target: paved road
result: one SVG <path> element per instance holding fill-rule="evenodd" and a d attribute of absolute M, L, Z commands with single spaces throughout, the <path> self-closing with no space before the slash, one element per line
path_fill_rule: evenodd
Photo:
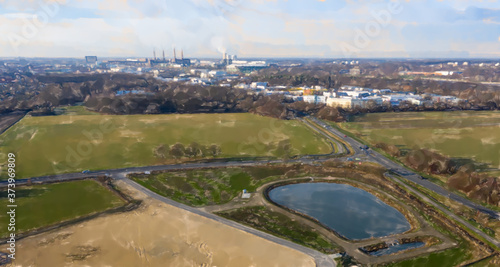
<path fill-rule="evenodd" d="M 376 162 L 396 173 L 404 178 L 424 187 L 442 196 L 449 198 L 462 204 L 466 206 L 484 213 L 496 219 L 500 219 L 500 214 L 497 212 L 467 199 L 454 193 L 450 192 L 446 189 L 434 183 L 422 178 L 421 176 L 408 170 L 400 165 L 389 160 L 382 155 L 375 151 L 371 151 L 369 155 L 372 161 Z"/>
<path fill-rule="evenodd" d="M 217 162 L 187 163 L 183 164 L 164 165 L 137 167 L 113 169 L 90 172 L 85 174 L 83 173 L 69 173 L 29 178 L 29 179 L 16 179 L 16 184 L 21 185 L 26 184 L 29 180 L 33 183 L 61 182 L 82 179 L 91 178 L 102 175 L 113 176 L 124 172 L 129 173 L 140 173 L 156 171 L 189 169 L 204 168 L 240 167 L 282 163 L 300 163 L 311 164 L 316 161 L 323 161 L 327 159 L 318 160 L 307 158 L 302 159 L 284 160 L 249 161 Z M 0 187 L 5 187 L 8 183 L 8 181 L 0 181 Z"/>
<path fill-rule="evenodd" d="M 127 173 L 120 173 L 113 176 L 116 179 L 123 180 L 124 182 L 150 197 L 170 205 L 196 214 L 240 230 L 260 237 L 283 246 L 285 246 L 301 252 L 310 256 L 315 259 L 316 266 L 321 267 L 336 267 L 336 263 L 326 255 L 317 251 L 277 237 L 255 229 L 215 215 L 211 213 L 206 212 L 199 209 L 182 204 L 157 194 L 131 180 L 125 177 Z"/>
<path fill-rule="evenodd" d="M 480 235 L 490 242 L 494 244 L 499 248 L 500 248 L 500 242 L 495 239 L 494 238 L 487 235 L 483 232 L 473 226 L 469 223 L 445 208 L 430 198 L 411 187 L 405 184 L 401 181 L 395 177 L 391 175 L 387 175 L 390 179 L 394 181 L 411 192 L 415 195 L 416 195 L 423 199 L 446 214 L 467 227 L 476 233 Z"/>
<path fill-rule="evenodd" d="M 363 150 L 358 147 L 362 146 L 355 140 L 348 136 L 346 136 L 341 132 L 329 125 L 318 119 L 314 117 L 308 116 L 307 118 L 312 121 L 316 123 L 318 125 L 322 127 L 326 130 L 340 138 L 352 147 L 352 149 L 355 155 L 362 154 Z"/>

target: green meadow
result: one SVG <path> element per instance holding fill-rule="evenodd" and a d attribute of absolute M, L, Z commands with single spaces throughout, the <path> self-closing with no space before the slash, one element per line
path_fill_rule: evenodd
<path fill-rule="evenodd" d="M 386 113 L 368 114 L 354 117 L 353 122 L 342 123 L 341 127 L 357 135 L 363 139 L 373 144 L 381 142 L 392 144 L 404 149 L 425 148 L 433 150 L 450 157 L 465 158 L 472 159 L 478 162 L 487 164 L 493 168 L 500 168 L 500 112 L 488 111 L 481 112 L 469 111 L 458 111 L 454 112 L 422 112 L 400 113 Z"/>
<path fill-rule="evenodd" d="M 179 202 L 192 206 L 200 206 L 225 204 L 240 194 L 244 188 L 249 192 L 253 192 L 260 186 L 264 184 L 281 178 L 294 167 L 262 166 L 258 167 L 236 168 L 225 168 L 194 170 L 177 171 L 146 175 L 142 174 L 132 175 L 132 179 L 150 190 Z M 298 178 L 302 174 L 297 174 Z"/>
<path fill-rule="evenodd" d="M 31 230 L 94 213 L 121 206 L 125 204 L 123 200 L 97 182 L 92 180 L 85 180 L 64 183 L 18 187 L 15 191 L 17 208 L 16 211 L 16 233 L 19 233 Z M 6 188 L 0 191 L 0 225 L 0 236 L 4 237 L 9 234 L 7 225 L 9 221 L 7 213 L 8 210 L 7 205 L 8 201 Z"/>
<path fill-rule="evenodd" d="M 174 158 L 167 154 L 165 158 L 158 157 L 154 152 L 155 148 L 161 145 L 168 146 L 178 143 L 188 146 L 194 141 L 203 146 L 218 145 L 221 149 L 220 158 L 233 157 L 252 157 L 259 156 L 280 157 L 283 153 L 277 148 L 280 141 L 288 141 L 291 146 L 290 153 L 294 155 L 329 153 L 331 148 L 322 137 L 317 135 L 299 121 L 286 121 L 244 113 L 240 114 L 132 115 L 125 116 L 107 115 L 79 115 L 89 113 L 77 108 L 66 111 L 66 115 L 39 117 L 26 117 L 0 136 L 0 157 L 0 162 L 5 162 L 6 153 L 15 152 L 17 159 L 17 177 L 21 178 L 68 172 L 77 172 L 88 169 L 94 170 L 173 163 Z M 6 180 L 6 173 L 0 169 L 1 178 Z"/>

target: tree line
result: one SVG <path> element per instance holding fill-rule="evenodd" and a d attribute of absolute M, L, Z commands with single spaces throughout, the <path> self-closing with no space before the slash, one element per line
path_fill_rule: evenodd
<path fill-rule="evenodd" d="M 164 159 L 170 157 L 177 159 L 184 158 L 199 158 L 212 157 L 214 158 L 222 154 L 221 146 L 215 144 L 207 146 L 203 146 L 196 142 L 192 142 L 190 145 L 186 146 L 180 143 L 169 146 L 165 144 L 161 144 L 154 148 L 154 155 L 158 158 Z"/>
<path fill-rule="evenodd" d="M 420 172 L 446 177 L 448 186 L 453 189 L 459 190 L 463 192 L 473 199 L 496 206 L 500 206 L 500 186 L 496 178 L 479 172 L 477 165 L 472 160 L 458 159 L 448 157 L 436 152 L 425 149 L 414 149 L 403 151 L 393 144 L 379 143 L 375 145 L 390 155 L 399 159 L 408 166 Z"/>
<path fill-rule="evenodd" d="M 499 92 L 489 87 L 467 85 L 456 83 L 451 87 L 450 83 L 439 84 L 431 81 L 413 81 L 413 85 L 407 88 L 401 80 L 384 80 L 380 83 L 374 82 L 374 78 L 354 77 L 342 77 L 332 76 L 318 65 L 309 69 L 292 68 L 290 76 L 284 75 L 283 79 L 287 80 L 296 75 L 308 78 L 296 78 L 303 83 L 315 83 L 338 87 L 345 83 L 377 88 L 398 81 L 398 89 L 440 93 L 454 95 L 468 100 L 457 104 L 443 103 L 428 104 L 420 106 L 402 102 L 399 106 L 369 104 L 364 108 L 347 109 L 310 104 L 303 102 L 292 102 L 283 96 L 257 94 L 252 91 L 226 87 L 191 85 L 171 82 L 167 83 L 152 77 L 129 74 L 110 74 L 45 76 L 39 75 L 23 80 L 23 84 L 15 84 L 11 86 L 12 90 L 0 86 L 0 113 L 9 113 L 16 110 L 31 111 L 33 115 L 53 115 L 56 107 L 63 105 L 72 105 L 82 102 L 88 109 L 107 114 L 146 114 L 247 112 L 282 119 L 289 119 L 306 114 L 333 121 L 346 121 L 350 116 L 362 113 L 377 112 L 406 111 L 482 110 L 490 110 L 499 109 L 500 104 Z M 272 74 L 272 68 L 251 78 L 257 80 L 261 77 L 271 78 L 282 74 Z M 117 96 L 117 91 L 134 91 L 140 92 Z"/>

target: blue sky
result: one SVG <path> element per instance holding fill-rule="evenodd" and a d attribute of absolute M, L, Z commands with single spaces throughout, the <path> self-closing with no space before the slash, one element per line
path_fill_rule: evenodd
<path fill-rule="evenodd" d="M 0 57 L 82 57 L 86 55 L 109 56 L 150 57 L 154 48 L 158 52 L 164 49 L 169 57 L 173 47 L 184 50 L 186 56 L 197 57 L 218 57 L 223 52 L 247 57 L 500 57 L 500 3 L 495 0 L 267 0 L 10 0 L 0 0 Z"/>

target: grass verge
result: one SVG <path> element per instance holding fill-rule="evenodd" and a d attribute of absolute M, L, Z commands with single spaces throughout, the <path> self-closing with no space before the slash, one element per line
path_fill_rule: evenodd
<path fill-rule="evenodd" d="M 431 267 L 436 266 L 456 266 L 470 259 L 470 254 L 466 252 L 468 251 L 468 246 L 465 244 L 463 244 L 458 247 L 452 248 L 444 251 L 432 253 L 427 255 L 398 262 L 386 265 L 392 267 L 419 267 L 426 266 Z"/>
<path fill-rule="evenodd" d="M 340 252 L 341 248 L 330 241 L 325 237 L 318 233 L 311 227 L 292 220 L 285 215 L 277 212 L 271 211 L 262 206 L 254 206 L 219 212 L 215 214 L 237 222 L 242 223 L 251 227 L 274 235 L 291 241 L 296 243 L 319 251 L 326 254 L 330 254 Z"/>

